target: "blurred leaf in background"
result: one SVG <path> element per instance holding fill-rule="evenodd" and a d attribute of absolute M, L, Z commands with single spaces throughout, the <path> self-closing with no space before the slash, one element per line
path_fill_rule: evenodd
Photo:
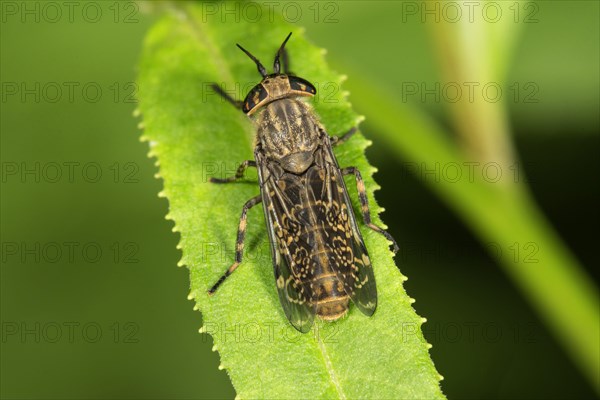
<path fill-rule="evenodd" d="M 521 8 L 531 8 L 529 4 L 516 2 L 507 7 L 495 2 L 482 2 L 481 15 L 461 18 L 461 3 L 453 4 L 454 14 L 450 17 L 448 3 L 432 2 L 425 6 L 424 19 L 433 31 L 444 88 L 451 86 L 456 96 L 447 104 L 458 139 L 453 143 L 414 109 L 410 110 L 392 95 L 377 89 L 377 84 L 359 84 L 354 87 L 359 107 L 370 111 L 380 131 L 402 155 L 435 173 L 441 168 L 440 179 L 428 182 L 474 231 L 493 254 L 523 245 L 526 250 L 533 250 L 542 269 L 532 269 L 532 257 L 499 257 L 499 262 L 546 322 L 596 389 L 600 393 L 600 340 L 600 326 L 597 289 L 592 281 L 545 219 L 530 195 L 526 183 L 507 172 L 515 170 L 518 163 L 513 146 L 502 94 L 508 87 L 504 81 L 510 52 L 519 22 Z M 474 167 L 482 168 L 483 176 L 465 179 Z M 433 86 L 433 94 L 447 94 L 447 90 Z M 395 131 L 399 126 L 408 127 L 403 135 L 397 135 Z M 473 90 L 461 96 L 461 85 Z M 515 14 L 506 19 L 506 12 L 512 10 Z M 443 175 L 449 167 L 453 176 Z M 525 20 L 534 20 L 530 13 Z"/>

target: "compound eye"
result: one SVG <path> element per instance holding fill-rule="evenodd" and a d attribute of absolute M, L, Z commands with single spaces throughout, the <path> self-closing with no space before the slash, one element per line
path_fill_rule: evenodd
<path fill-rule="evenodd" d="M 289 77 L 290 86 L 292 90 L 305 93 L 308 95 L 314 95 L 316 94 L 316 90 L 314 86 L 309 82 L 304 79 L 297 77 Z"/>
<path fill-rule="evenodd" d="M 251 111 L 257 106 L 264 100 L 268 97 L 268 93 L 262 84 L 258 84 L 249 92 L 244 101 L 243 106 L 243 112 L 247 114 Z"/>

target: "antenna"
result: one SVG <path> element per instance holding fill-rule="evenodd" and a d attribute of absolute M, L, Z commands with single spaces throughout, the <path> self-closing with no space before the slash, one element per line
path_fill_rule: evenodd
<path fill-rule="evenodd" d="M 238 44 L 236 44 L 242 51 L 256 63 L 259 72 L 263 78 L 267 76 L 267 72 L 265 68 L 257 58 L 255 57 L 248 51 Z"/>
<path fill-rule="evenodd" d="M 292 34 L 292 32 L 290 32 L 283 42 L 278 51 L 276 54 L 274 62 L 274 73 L 279 75 L 280 71 L 280 61 L 279 61 L 281 53 L 282 53 L 286 44 L 288 40 Z"/>

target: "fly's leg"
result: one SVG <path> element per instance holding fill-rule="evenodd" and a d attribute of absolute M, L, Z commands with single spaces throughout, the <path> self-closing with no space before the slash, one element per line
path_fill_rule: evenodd
<path fill-rule="evenodd" d="M 242 163 L 241 163 L 236 172 L 235 176 L 223 179 L 219 178 L 212 177 L 211 176 L 210 181 L 214 183 L 227 183 L 236 181 L 242 178 L 243 178 L 245 170 L 249 167 L 255 167 L 257 166 L 255 161 L 251 160 L 247 160 Z"/>
<path fill-rule="evenodd" d="M 218 85 L 213 83 L 211 87 L 213 90 L 236 108 L 240 110 L 242 110 L 243 104 L 243 102 L 239 100 L 234 99 L 219 86 Z"/>
<path fill-rule="evenodd" d="M 247 214 L 248 210 L 262 201 L 261 196 L 257 196 L 247 201 L 244 205 L 239 222 L 237 237 L 235 261 L 226 271 L 216 283 L 212 286 L 208 292 L 211 296 L 232 272 L 241 264 L 243 255 L 245 232 L 246 234 Z"/>
<path fill-rule="evenodd" d="M 357 189 L 359 198 L 361 205 L 361 213 L 364 221 L 367 226 L 373 230 L 385 236 L 389 240 L 393 243 L 394 253 L 396 253 L 399 249 L 398 245 L 394 239 L 389 233 L 373 223 L 372 224 L 371 218 L 365 186 L 361 175 L 358 169 L 354 167 L 348 167 L 341 170 L 343 175 L 348 175 L 352 174 L 355 176 Z"/>
<path fill-rule="evenodd" d="M 338 136 L 334 136 L 330 138 L 331 142 L 331 145 L 335 147 L 347 141 L 350 137 L 356 133 L 358 129 L 357 127 L 354 127 L 342 135 Z"/>

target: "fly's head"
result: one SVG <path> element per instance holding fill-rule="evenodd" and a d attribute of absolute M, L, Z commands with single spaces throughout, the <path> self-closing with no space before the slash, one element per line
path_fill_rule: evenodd
<path fill-rule="evenodd" d="M 257 66 L 259 72 L 263 78 L 261 82 L 251 89 L 247 95 L 243 103 L 243 112 L 250 116 L 263 106 L 274 101 L 279 99 L 300 96 L 311 97 L 316 94 L 316 89 L 311 83 L 302 78 L 285 74 L 280 72 L 280 56 L 291 34 L 291 32 L 283 42 L 275 56 L 274 65 L 272 74 L 268 74 L 265 68 L 258 59 L 238 44 L 237 46 L 254 61 Z"/>

